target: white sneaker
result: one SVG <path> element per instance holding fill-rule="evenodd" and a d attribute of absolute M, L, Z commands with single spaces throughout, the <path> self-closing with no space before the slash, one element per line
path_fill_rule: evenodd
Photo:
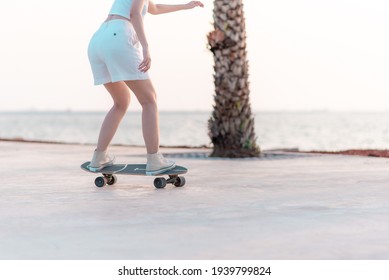
<path fill-rule="evenodd" d="M 176 166 L 174 161 L 168 160 L 164 158 L 162 154 L 158 152 L 159 153 L 151 154 L 147 154 L 147 159 L 146 174 L 147 176 L 151 176 L 159 174 L 167 171 L 172 169 Z"/>
<path fill-rule="evenodd" d="M 93 156 L 93 157 L 88 167 L 89 170 L 93 172 L 98 172 L 102 170 L 104 168 L 108 166 L 112 166 L 113 165 L 115 161 L 115 157 L 114 156 L 112 157 L 108 155 L 106 151 L 104 152 L 99 152 L 95 150 Z"/>

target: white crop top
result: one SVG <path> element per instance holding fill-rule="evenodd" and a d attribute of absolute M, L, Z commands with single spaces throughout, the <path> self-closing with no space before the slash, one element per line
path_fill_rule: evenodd
<path fill-rule="evenodd" d="M 110 14 L 115 15 L 119 15 L 127 18 L 130 19 L 130 12 L 133 0 L 115 0 L 113 4 L 109 13 Z M 145 0 L 145 4 L 142 11 L 142 15 L 143 17 L 147 14 L 149 0 Z"/>

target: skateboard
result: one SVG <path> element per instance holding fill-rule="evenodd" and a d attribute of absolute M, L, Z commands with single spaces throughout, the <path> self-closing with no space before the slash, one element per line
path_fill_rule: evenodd
<path fill-rule="evenodd" d="M 146 176 L 146 164 L 115 164 L 111 166 L 103 168 L 103 169 L 97 172 L 90 171 L 87 167 L 91 162 L 86 162 L 81 165 L 81 169 L 88 172 L 98 174 L 102 174 L 102 176 L 97 177 L 95 180 L 95 185 L 98 187 L 103 187 L 106 185 L 114 185 L 117 181 L 117 175 L 131 175 Z M 179 175 L 187 173 L 187 168 L 181 166 L 177 166 L 173 169 L 165 172 L 154 176 L 168 176 L 168 178 L 162 177 L 158 177 L 154 179 L 154 186 L 159 189 L 164 187 L 168 184 L 172 184 L 177 187 L 183 187 L 186 182 L 184 177 Z"/>

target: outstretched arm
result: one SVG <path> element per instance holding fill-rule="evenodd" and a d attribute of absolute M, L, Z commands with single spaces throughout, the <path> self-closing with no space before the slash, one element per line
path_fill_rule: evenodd
<path fill-rule="evenodd" d="M 148 12 L 151 14 L 155 15 L 167 13 L 174 12 L 182 10 L 192 9 L 196 7 L 204 7 L 203 3 L 200 1 L 192 1 L 186 4 L 176 5 L 155 4 L 154 4 L 151 0 L 149 1 Z"/>

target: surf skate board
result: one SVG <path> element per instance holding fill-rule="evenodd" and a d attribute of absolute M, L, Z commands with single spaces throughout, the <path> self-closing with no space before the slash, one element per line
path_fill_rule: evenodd
<path fill-rule="evenodd" d="M 114 185 L 117 181 L 117 175 L 131 175 L 146 176 L 146 164 L 115 164 L 111 166 L 103 168 L 102 170 L 95 172 L 89 170 L 88 166 L 91 162 L 86 162 L 81 165 L 81 169 L 88 172 L 98 174 L 102 174 L 102 176 L 97 177 L 95 180 L 95 185 L 98 187 L 103 187 L 106 185 Z M 177 187 L 183 187 L 185 184 L 185 178 L 182 176 L 178 176 L 187 173 L 187 168 L 181 166 L 177 166 L 173 169 L 160 174 L 154 175 L 154 177 L 159 176 L 154 179 L 154 186 L 157 188 L 164 188 L 168 184 L 172 184 Z M 160 176 L 168 176 L 168 178 L 162 177 Z"/>

